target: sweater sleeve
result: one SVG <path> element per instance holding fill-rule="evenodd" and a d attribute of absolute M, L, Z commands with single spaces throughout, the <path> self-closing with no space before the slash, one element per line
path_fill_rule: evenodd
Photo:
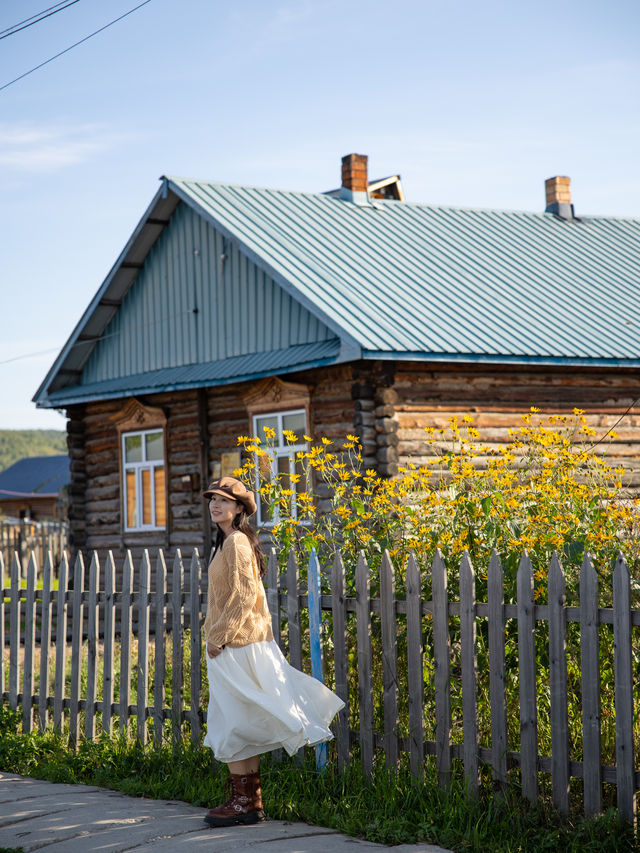
<path fill-rule="evenodd" d="M 250 544 L 244 535 L 236 534 L 225 541 L 222 553 L 224 560 L 224 569 L 229 592 L 226 601 L 220 601 L 220 616 L 210 627 L 207 634 L 207 642 L 217 646 L 221 646 L 233 640 L 255 603 L 257 596 L 256 580 L 253 567 L 253 552 Z"/>

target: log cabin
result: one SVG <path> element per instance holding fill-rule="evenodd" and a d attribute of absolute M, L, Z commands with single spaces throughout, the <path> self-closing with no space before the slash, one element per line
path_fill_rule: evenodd
<path fill-rule="evenodd" d="M 470 413 L 484 441 L 502 442 L 532 405 L 549 414 L 582 408 L 600 437 L 618 423 L 610 453 L 624 463 L 635 482 L 640 451 L 640 337 L 640 219 L 581 217 L 575 213 L 566 176 L 547 179 L 544 210 L 533 212 L 449 208 L 405 202 L 399 175 L 370 182 L 364 154 L 343 157 L 341 188 L 327 193 L 289 192 L 165 176 L 141 220 L 34 396 L 37 406 L 66 410 L 71 473 L 69 518 L 72 548 L 140 552 L 143 547 L 208 551 L 211 541 L 207 510 L 200 493 L 210 478 L 233 471 L 239 463 L 237 436 L 275 429 L 274 471 L 293 470 L 292 448 L 282 439 L 282 430 L 340 440 L 349 432 L 360 436 L 367 466 L 392 477 L 401 463 L 424 458 L 424 427 L 442 424 L 453 414 Z"/>

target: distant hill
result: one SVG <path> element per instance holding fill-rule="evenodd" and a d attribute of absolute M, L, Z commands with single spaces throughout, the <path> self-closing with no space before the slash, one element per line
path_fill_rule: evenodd
<path fill-rule="evenodd" d="M 61 430 L 0 430 L 0 471 L 4 470 L 17 461 L 26 457 L 50 455 L 56 455 L 68 452 L 66 437 L 66 432 Z"/>

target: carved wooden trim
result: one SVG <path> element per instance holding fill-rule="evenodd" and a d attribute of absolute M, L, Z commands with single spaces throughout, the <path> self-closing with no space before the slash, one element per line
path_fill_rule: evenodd
<path fill-rule="evenodd" d="M 167 420 L 166 416 L 163 410 L 159 408 L 147 406 L 141 403 L 136 398 L 132 398 L 125 405 L 122 410 L 115 415 L 111 416 L 110 420 L 115 424 L 119 434 L 125 432 L 151 429 L 156 428 L 165 428 Z"/>
<path fill-rule="evenodd" d="M 289 409 L 304 408 L 308 413 L 310 404 L 310 388 L 306 385 L 295 383 L 286 382 L 276 377 L 268 377 L 260 382 L 248 393 L 242 397 L 250 417 L 260 413 Z"/>

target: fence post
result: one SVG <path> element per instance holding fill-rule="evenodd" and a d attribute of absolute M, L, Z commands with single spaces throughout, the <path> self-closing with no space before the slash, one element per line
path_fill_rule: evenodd
<path fill-rule="evenodd" d="M 190 627 L 191 649 L 191 743 L 196 743 L 200 740 L 201 725 L 199 713 L 201 701 L 201 663 L 202 647 L 200 613 L 200 591 L 201 563 L 197 548 L 193 549 L 190 571 Z"/>
<path fill-rule="evenodd" d="M 134 570 L 131 551 L 127 550 L 123 571 L 123 586 L 121 596 L 120 630 L 121 650 L 121 657 L 119 719 L 119 730 L 121 734 L 128 734 L 129 726 L 130 682 L 131 662 L 132 611 L 133 579 Z"/>
<path fill-rule="evenodd" d="M 166 629 L 165 612 L 166 608 L 167 572 L 163 551 L 159 549 L 156 564 L 155 626 L 154 708 L 154 740 L 155 744 L 161 744 L 163 739 L 165 692 L 165 667 L 166 663 L 165 644 Z"/>
<path fill-rule="evenodd" d="M 438 548 L 432 563 L 433 634 L 434 640 L 434 670 L 436 725 L 436 759 L 438 771 L 438 782 L 441 788 L 449 787 L 451 772 L 451 751 L 450 747 L 451 729 L 450 674 L 450 639 L 446 567 L 440 550 Z"/>
<path fill-rule="evenodd" d="M 460 621 L 463 717 L 463 750 L 465 779 L 468 793 L 473 797 L 477 797 L 479 784 L 478 737 L 477 663 L 476 628 L 475 573 L 466 549 L 461 562 L 459 579 L 460 595 Z"/>
<path fill-rule="evenodd" d="M 287 565 L 287 603 L 289 660 L 290 664 L 296 668 L 302 671 L 302 659 L 301 636 L 299 616 L 299 568 L 293 548 L 289 554 Z"/>
<path fill-rule="evenodd" d="M 538 790 L 537 773 L 537 753 L 538 749 L 537 726 L 536 681 L 534 630 L 535 623 L 533 593 L 533 576 L 531 563 L 526 550 L 520 561 L 517 576 L 517 599 L 520 710 L 520 755 L 521 785 L 523 796 L 532 803 L 536 803 Z"/>
<path fill-rule="evenodd" d="M 3 696 L 5 689 L 5 664 L 4 660 L 5 654 L 5 592 L 4 586 L 5 582 L 5 571 L 3 552 L 0 549 L 0 704 L 4 701 Z"/>
<path fill-rule="evenodd" d="M 51 550 L 46 553 L 43 575 L 40 642 L 41 643 L 40 654 L 39 708 L 39 728 L 42 733 L 48 724 L 48 697 L 50 685 L 49 672 L 49 660 L 51 640 L 52 590 L 53 562 Z"/>
<path fill-rule="evenodd" d="M 552 796 L 555 807 L 562 813 L 569 813 L 569 753 L 566 644 L 566 602 L 564 574 L 556 552 L 553 553 L 548 576 L 549 635 L 549 665 L 552 756 Z"/>
<path fill-rule="evenodd" d="M 32 730 L 33 716 L 32 712 L 33 700 L 34 670 L 35 656 L 35 621 L 36 599 L 37 558 L 33 551 L 28 561 L 27 572 L 27 588 L 25 608 L 25 630 L 24 653 L 22 710 L 23 710 L 23 732 L 28 733 Z"/>
<path fill-rule="evenodd" d="M 10 653 L 9 676 L 9 702 L 12 710 L 17 710 L 18 702 L 19 669 L 19 655 L 21 643 L 21 623 L 20 619 L 21 601 L 21 583 L 22 569 L 18 553 L 14 553 L 10 573 L 11 592 L 10 609 Z"/>
<path fill-rule="evenodd" d="M 144 745 L 147 741 L 147 728 L 146 721 L 148 694 L 148 661 L 149 627 L 150 564 L 148 549 L 144 549 L 141 562 L 138 598 L 138 625 L 137 662 L 136 731 L 137 739 Z"/>
<path fill-rule="evenodd" d="M 184 569 L 180 549 L 176 549 L 172 571 L 172 586 L 171 599 L 172 621 L 172 725 L 173 739 L 175 743 L 180 742 L 182 731 L 183 683 L 183 625 L 182 594 Z"/>
<path fill-rule="evenodd" d="M 614 663 L 616 726 L 616 776 L 618 809 L 623 820 L 635 824 L 636 816 L 636 805 L 634 759 L 632 675 L 632 637 L 630 603 L 630 578 L 627 565 L 623 555 L 619 554 L 613 571 Z"/>
<path fill-rule="evenodd" d="M 279 590 L 279 566 L 275 548 L 271 548 L 269 551 L 267 571 L 267 601 L 271 616 L 272 628 L 274 639 L 279 647 L 281 644 L 281 626 L 280 613 Z"/>
<path fill-rule="evenodd" d="M 504 601 L 504 575 L 499 557 L 494 549 L 492 554 L 488 571 L 488 636 L 489 642 L 491 737 L 493 785 L 502 797 L 507 781 L 507 732 L 506 687 L 505 632 Z"/>
<path fill-rule="evenodd" d="M 584 810 L 586 818 L 598 814 L 602 808 L 601 747 L 601 735 L 600 728 L 601 718 L 598 619 L 598 579 L 589 554 L 586 554 L 581 567 L 580 580 L 581 687 L 582 709 Z"/>
<path fill-rule="evenodd" d="M 58 568 L 58 587 L 56 613 L 56 656 L 54 694 L 54 728 L 58 733 L 62 733 L 64 714 L 65 682 L 66 662 L 67 626 L 68 602 L 67 595 L 68 591 L 69 569 L 67 556 L 64 552 Z"/>
<path fill-rule="evenodd" d="M 75 562 L 73 577 L 72 632 L 71 670 L 69 729 L 69 741 L 72 748 L 77 744 L 78 734 L 79 702 L 80 698 L 83 640 L 83 612 L 84 564 L 82 553 L 78 552 Z"/>
<path fill-rule="evenodd" d="M 309 558 L 307 578 L 308 578 L 309 633 L 310 637 L 311 675 L 324 684 L 324 674 L 321 633 L 322 627 L 321 604 L 321 588 L 320 569 L 315 548 L 312 548 Z M 316 762 L 317 771 L 324 771 L 328 758 L 328 743 L 322 743 L 315 746 Z"/>
<path fill-rule="evenodd" d="M 332 610 L 335 676 L 335 692 L 344 702 L 346 706 L 338 712 L 336 724 L 337 755 L 339 772 L 343 771 L 349 763 L 349 750 L 350 742 L 348 668 L 346 620 L 346 590 L 345 569 L 340 553 L 336 552 L 332 568 Z"/>
<path fill-rule="evenodd" d="M 387 550 L 384 550 L 380 573 L 381 638 L 382 642 L 384 728 L 384 741 L 385 763 L 388 769 L 396 769 L 398 761 L 398 685 L 396 601 L 395 570 Z"/>
<path fill-rule="evenodd" d="M 370 578 L 368 565 L 363 551 L 360 551 L 356 568 L 356 621 L 359 705 L 359 734 L 363 774 L 369 778 L 373 768 L 374 739 L 373 730 L 373 701 L 372 670 L 371 627 Z"/>

